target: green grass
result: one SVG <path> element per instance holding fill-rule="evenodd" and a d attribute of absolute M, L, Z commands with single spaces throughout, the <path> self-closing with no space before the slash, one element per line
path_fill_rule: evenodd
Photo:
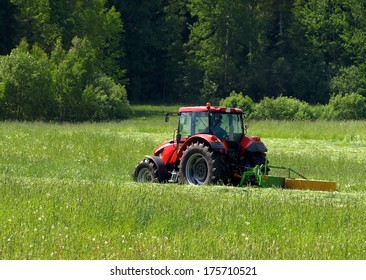
<path fill-rule="evenodd" d="M 274 138 L 281 138 L 321 140 L 349 142 L 355 142 L 366 141 L 365 121 L 318 121 L 314 122 L 306 121 L 254 121 L 248 120 L 250 134 L 258 134 L 263 137 Z"/>
<path fill-rule="evenodd" d="M 165 123 L 163 113 L 167 111 L 175 111 L 177 107 L 134 106 L 135 115 L 133 119 L 117 123 L 54 124 L 5 122 L 0 125 L 0 259 L 365 259 L 366 245 L 365 233 L 366 199 L 366 177 L 364 167 L 366 163 L 365 122 L 249 122 L 249 135 L 259 135 L 269 148 L 268 156 L 271 164 L 293 166 L 309 178 L 333 180 L 337 181 L 337 193 L 268 189 L 223 187 L 216 186 L 194 187 L 175 184 L 138 184 L 132 181 L 133 168 L 146 154 L 150 154 L 157 145 L 171 137 L 178 121 L 172 116 L 169 123 Z"/>

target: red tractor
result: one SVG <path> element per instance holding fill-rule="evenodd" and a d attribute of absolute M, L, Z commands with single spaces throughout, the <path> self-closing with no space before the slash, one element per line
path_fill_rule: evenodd
<path fill-rule="evenodd" d="M 177 132 L 175 139 L 163 143 L 154 150 L 154 155 L 148 156 L 136 166 L 134 173 L 134 180 L 140 182 L 179 182 L 192 185 L 223 184 L 238 185 L 244 172 L 256 166 L 266 165 L 266 155 L 267 149 L 259 137 L 246 136 L 243 119 L 245 115 L 241 109 L 212 106 L 208 102 L 206 106 L 184 107 L 180 108 L 178 113 L 179 121 Z M 166 113 L 166 122 L 170 115 L 177 115 L 173 113 Z"/>

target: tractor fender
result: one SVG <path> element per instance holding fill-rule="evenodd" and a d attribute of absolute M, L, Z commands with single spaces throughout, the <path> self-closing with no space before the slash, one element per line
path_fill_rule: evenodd
<path fill-rule="evenodd" d="M 164 162 L 160 157 L 156 156 L 146 156 L 146 158 L 152 161 L 155 165 L 157 169 L 158 177 L 159 182 L 163 182 L 166 180 L 167 176 L 167 170 L 166 166 Z"/>
<path fill-rule="evenodd" d="M 203 143 L 212 148 L 213 151 L 216 151 L 222 153 L 226 153 L 227 149 L 222 141 L 217 137 L 213 135 L 207 134 L 198 134 L 186 140 L 182 146 L 180 148 L 177 157 L 179 160 L 187 146 L 191 144 L 193 142 L 199 142 Z"/>
<path fill-rule="evenodd" d="M 248 146 L 246 150 L 250 152 L 261 152 L 263 153 L 268 151 L 268 150 L 264 143 L 262 142 L 256 142 L 252 143 L 252 144 Z"/>
<path fill-rule="evenodd" d="M 245 151 L 252 152 L 260 152 L 264 153 L 268 151 L 267 147 L 265 145 L 261 140 L 259 137 L 251 136 L 244 136 L 242 140 L 241 141 L 241 145 L 242 149 L 241 153 L 242 155 Z"/>

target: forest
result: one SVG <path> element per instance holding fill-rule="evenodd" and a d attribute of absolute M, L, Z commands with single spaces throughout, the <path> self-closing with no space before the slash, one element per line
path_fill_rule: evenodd
<path fill-rule="evenodd" d="M 60 0 L 54 1 L 0 0 L 0 119 L 73 121 L 123 119 L 128 117 L 131 112 L 130 103 L 167 104 L 200 103 L 208 101 L 217 102 L 236 92 L 244 94 L 259 103 L 264 98 L 290 97 L 312 104 L 326 104 L 334 96 L 353 94 L 366 97 L 366 3 L 362 0 L 152 0 Z"/>

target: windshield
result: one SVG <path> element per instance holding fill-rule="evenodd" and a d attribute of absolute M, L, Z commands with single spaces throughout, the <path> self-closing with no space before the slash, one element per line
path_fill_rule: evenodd
<path fill-rule="evenodd" d="M 209 132 L 208 117 L 208 112 L 188 112 L 184 113 L 180 113 L 179 128 L 179 134 L 180 132 L 182 138 L 187 138 L 191 136 L 192 135 L 202 133 L 207 133 Z"/>
<path fill-rule="evenodd" d="M 224 113 L 211 113 L 211 128 L 212 132 L 222 140 L 231 141 L 240 141 L 240 140 L 244 134 L 242 119 L 242 114 Z"/>
<path fill-rule="evenodd" d="M 179 132 L 182 138 L 187 138 L 195 134 L 203 133 L 207 133 L 214 134 L 222 140 L 229 141 L 240 141 L 240 140 L 244 134 L 242 119 L 242 114 L 225 113 L 209 112 L 186 112 L 180 113 L 179 128 Z"/>

